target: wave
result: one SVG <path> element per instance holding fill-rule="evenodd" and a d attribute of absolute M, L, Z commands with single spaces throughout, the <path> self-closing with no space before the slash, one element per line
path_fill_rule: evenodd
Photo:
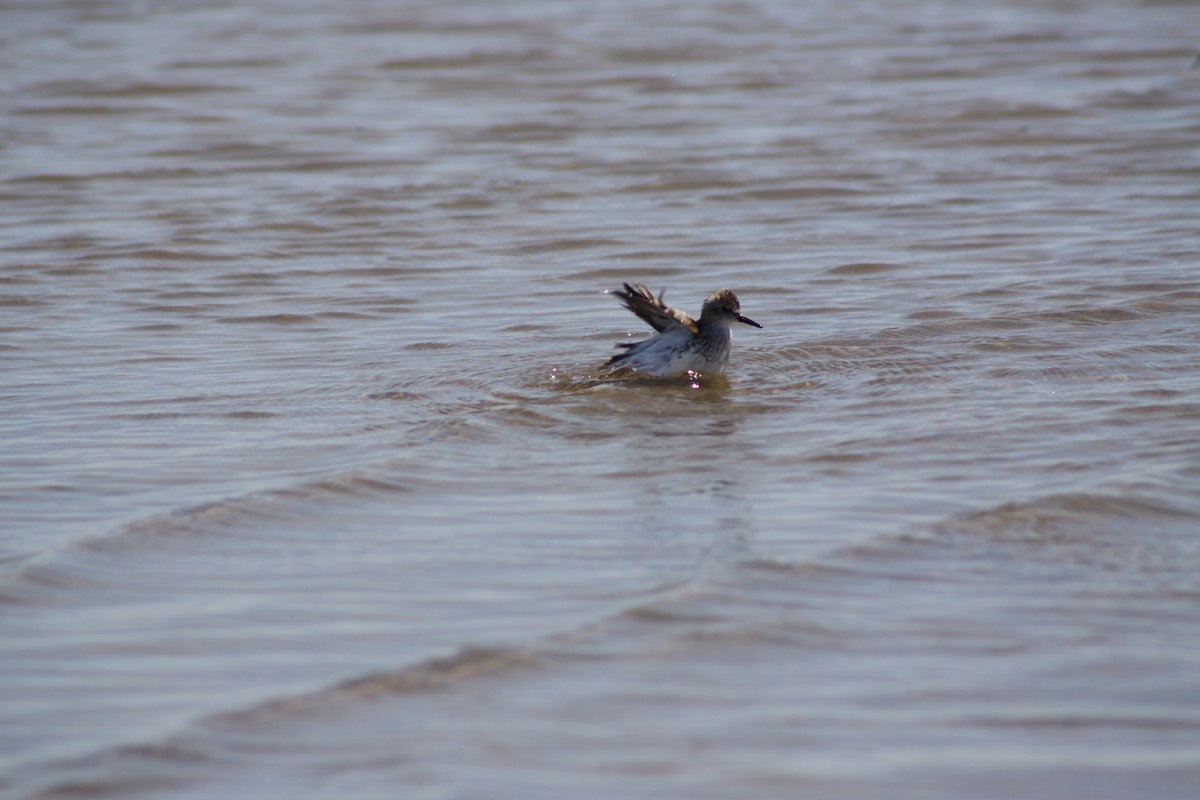
<path fill-rule="evenodd" d="M 1028 565 L 1049 562 L 1057 569 L 1169 568 L 1173 562 L 1161 538 L 1141 535 L 1147 525 L 1186 534 L 1195 529 L 1200 510 L 1141 495 L 1082 492 L 1051 494 L 956 514 L 925 527 L 835 549 L 808 560 L 788 561 L 757 553 L 695 580 L 668 585 L 626 607 L 577 622 L 522 645 L 465 644 L 456 650 L 305 691 L 270 698 L 185 722 L 173 732 L 56 761 L 24 765 L 11 775 L 10 787 L 34 797 L 177 790 L 254 767 L 265 758 L 305 758 L 303 746 L 278 741 L 296 728 L 314 725 L 322 729 L 357 721 L 392 697 L 463 693 L 482 682 L 559 673 L 576 665 L 664 653 L 686 660 L 697 655 L 781 647 L 790 652 L 873 652 L 917 632 L 928 637 L 963 623 L 950 608 L 937 626 L 927 621 L 932 605 L 905 606 L 913 597 L 937 597 L 939 586 L 972 593 L 982 569 L 1029 578 Z M 368 494 L 397 491 L 394 483 L 377 484 L 357 478 L 324 490 Z M 1026 646 L 1008 634 L 995 632 L 975 643 L 978 647 Z M 184 514 L 182 529 L 207 514 L 238 514 L 237 510 L 221 506 Z M 902 606 L 893 612 L 884 600 L 899 595 Z M 339 762 L 349 755 L 330 751 L 326 756 Z M 1043 724 L 1037 718 L 1008 724 Z M 424 705 L 406 709 L 417 715 Z"/>
<path fill-rule="evenodd" d="M 101 533 L 84 536 L 50 550 L 21 559 L 13 557 L 14 569 L 0 577 L 0 606 L 53 603 L 65 592 L 93 591 L 127 582 L 125 561 L 110 557 L 132 549 L 142 553 L 149 548 L 169 546 L 182 537 L 216 538 L 234 536 L 244 540 L 265 527 L 305 519 L 316 508 L 333 500 L 387 498 L 418 491 L 429 481 L 415 476 L 401 476 L 383 469 L 362 469 L 329 476 L 282 488 L 268 489 L 197 505 L 133 521 Z"/>

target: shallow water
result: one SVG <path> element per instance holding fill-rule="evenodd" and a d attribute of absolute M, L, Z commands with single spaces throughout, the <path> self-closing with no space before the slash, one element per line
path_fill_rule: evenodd
<path fill-rule="evenodd" d="M 405 5 L 312 3 L 23 3 L 0 9 L 5 227 L 0 234 L 0 542 L 0 789 L 14 797 L 100 796 L 257 797 L 482 797 L 1192 798 L 1200 788 L 1200 342 L 1199 73 L 1190 70 L 1198 10 L 1178 3 L 842 3 L 835 9 L 778 2 Z M 641 324 L 602 292 L 627 280 L 643 280 L 692 313 L 711 290 L 728 285 L 765 330 L 737 329 L 729 375 L 689 381 L 602 380 L 597 367 Z"/>

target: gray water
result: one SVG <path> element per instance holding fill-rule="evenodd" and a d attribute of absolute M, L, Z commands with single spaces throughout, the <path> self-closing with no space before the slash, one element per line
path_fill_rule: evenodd
<path fill-rule="evenodd" d="M 635 3 L 133 2 L 12 2 L 0 8 L 0 487 L 0 794 L 29 797 L 478 798 L 1190 798 L 1200 793 L 1200 115 L 1196 5 L 1166 2 Z M 638 279 L 694 314 L 709 291 L 729 286 L 763 330 L 740 327 L 724 380 L 606 380 L 598 369 L 617 343 L 650 332 L 603 291 Z"/>

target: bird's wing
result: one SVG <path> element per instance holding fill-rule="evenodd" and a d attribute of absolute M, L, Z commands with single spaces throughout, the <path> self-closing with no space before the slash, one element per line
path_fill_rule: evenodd
<path fill-rule="evenodd" d="M 685 312 L 668 306 L 663 302 L 663 291 L 656 298 L 646 285 L 625 283 L 622 289 L 613 290 L 613 294 L 622 300 L 627 308 L 660 333 L 681 328 L 693 335 L 698 335 L 699 331 L 696 321 Z"/>

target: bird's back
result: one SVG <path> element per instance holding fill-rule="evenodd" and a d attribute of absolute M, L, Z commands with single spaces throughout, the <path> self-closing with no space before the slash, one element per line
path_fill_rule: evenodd
<path fill-rule="evenodd" d="M 699 334 L 698 322 L 684 311 L 666 305 L 663 299 L 663 291 L 656 298 L 648 287 L 642 284 L 633 284 L 625 283 L 622 288 L 612 292 L 624 302 L 625 307 L 661 334 L 675 328 L 682 328 L 694 336 Z"/>

